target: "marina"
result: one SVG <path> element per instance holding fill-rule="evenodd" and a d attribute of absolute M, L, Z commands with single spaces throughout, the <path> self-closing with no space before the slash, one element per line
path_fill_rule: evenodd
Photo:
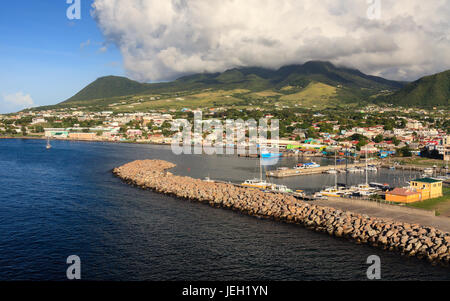
<path fill-rule="evenodd" d="M 300 224 L 314 231 L 326 233 L 332 236 L 346 238 L 360 243 L 367 244 L 387 250 L 396 251 L 408 256 L 413 256 L 433 262 L 446 264 L 450 263 L 450 235 L 446 232 L 433 228 L 375 217 L 346 212 L 329 207 L 324 207 L 300 201 L 293 197 L 282 193 L 270 192 L 223 183 L 213 183 L 187 177 L 181 177 L 168 172 L 176 166 L 169 162 L 157 160 L 134 161 L 114 169 L 113 173 L 125 182 L 144 189 L 149 189 L 159 193 L 175 196 L 183 199 L 205 203 L 211 206 L 238 211 L 247 215 L 291 223 Z M 430 240 L 428 236 L 430 233 L 439 240 Z M 360 232 L 360 228 L 366 229 Z"/>
<path fill-rule="evenodd" d="M 346 169 L 349 169 L 349 173 L 357 169 L 355 168 L 362 168 L 366 167 L 366 163 L 354 163 L 346 165 L 337 165 L 336 167 L 332 166 L 323 166 L 310 168 L 306 168 L 302 169 L 296 168 L 282 170 L 268 171 L 266 172 L 266 176 L 270 177 L 279 178 L 292 177 L 296 176 L 311 175 L 324 173 L 328 173 L 331 171 L 345 172 Z M 372 163 L 373 165 L 377 166 L 381 165 L 378 163 Z M 364 172 L 364 169 L 361 170 Z"/>

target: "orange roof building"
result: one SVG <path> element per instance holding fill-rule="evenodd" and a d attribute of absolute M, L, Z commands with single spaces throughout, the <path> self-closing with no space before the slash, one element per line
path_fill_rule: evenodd
<path fill-rule="evenodd" d="M 402 188 L 395 188 L 394 190 L 387 192 L 386 193 L 386 200 L 389 201 L 399 203 L 410 203 L 417 202 L 421 200 L 421 195 L 418 191 L 410 189 Z"/>

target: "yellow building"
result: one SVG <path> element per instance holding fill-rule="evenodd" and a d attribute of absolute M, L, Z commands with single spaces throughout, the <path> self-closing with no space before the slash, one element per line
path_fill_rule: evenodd
<path fill-rule="evenodd" d="M 442 197 L 443 195 L 443 181 L 431 178 L 421 178 L 423 179 L 419 179 L 411 181 L 410 188 L 420 193 L 421 197 L 420 199 L 421 201 L 434 198 Z"/>
<path fill-rule="evenodd" d="M 97 136 L 97 134 L 95 133 L 69 133 L 68 137 L 70 138 L 68 139 L 81 140 L 86 140 L 90 141 L 92 140 L 96 140 Z"/>

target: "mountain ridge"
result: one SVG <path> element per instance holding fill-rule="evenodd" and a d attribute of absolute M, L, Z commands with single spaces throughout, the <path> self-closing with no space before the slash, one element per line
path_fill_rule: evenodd
<path fill-rule="evenodd" d="M 375 102 L 382 103 L 388 103 L 398 105 L 409 105 L 422 107 L 445 106 L 450 106 L 450 70 L 449 70 L 428 76 L 423 77 L 407 85 L 398 91 L 388 96 L 378 98 Z"/>
<path fill-rule="evenodd" d="M 343 101 L 356 101 L 360 98 L 366 98 L 383 90 L 397 90 L 403 87 L 404 83 L 365 74 L 356 69 L 337 67 L 330 62 L 316 61 L 310 61 L 303 64 L 295 64 L 284 66 L 276 70 L 257 67 L 245 67 L 229 69 L 223 72 L 194 74 L 181 77 L 172 82 L 162 83 L 140 83 L 124 77 L 116 76 L 108 76 L 100 77 L 73 96 L 58 105 L 68 105 L 72 103 L 88 103 L 100 99 L 145 94 L 153 94 L 205 89 L 218 89 L 229 90 L 243 88 L 253 91 L 278 90 L 286 86 L 306 87 L 312 82 L 318 82 L 333 86 L 342 86 L 346 89 L 342 95 Z"/>

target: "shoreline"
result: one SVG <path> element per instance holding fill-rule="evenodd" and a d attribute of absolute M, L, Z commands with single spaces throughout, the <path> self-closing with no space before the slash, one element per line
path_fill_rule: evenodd
<path fill-rule="evenodd" d="M 310 204 L 280 193 L 272 193 L 225 183 L 209 182 L 188 177 L 178 176 L 168 172 L 176 166 L 168 161 L 152 160 L 142 160 L 129 163 L 114 169 L 113 173 L 125 182 L 134 186 L 183 199 L 208 204 L 213 207 L 223 208 L 241 212 L 247 215 L 289 223 L 296 223 L 314 231 L 326 233 L 331 236 L 348 239 L 357 243 L 366 244 L 386 250 L 394 251 L 403 255 L 427 260 L 434 264 L 438 263 L 448 266 L 450 262 L 450 233 L 442 231 L 436 228 L 372 217 L 329 207 Z"/>
<path fill-rule="evenodd" d="M 115 144 L 129 144 L 150 145 L 170 146 L 170 144 L 161 143 L 149 142 L 144 142 L 126 141 L 122 141 L 100 140 L 93 140 L 71 139 L 64 139 L 58 138 L 60 139 L 52 139 L 49 141 L 61 141 L 88 142 L 108 143 Z M 25 136 L 21 137 L 0 137 L 0 140 L 4 139 L 5 140 L 46 140 L 46 137 L 36 137 Z"/>

